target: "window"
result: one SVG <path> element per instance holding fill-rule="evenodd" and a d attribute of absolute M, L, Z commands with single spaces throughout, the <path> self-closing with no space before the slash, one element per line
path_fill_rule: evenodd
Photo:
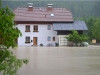
<path fill-rule="evenodd" d="M 30 25 L 26 25 L 26 31 L 24 32 L 30 32 Z"/>
<path fill-rule="evenodd" d="M 33 32 L 38 32 L 38 25 L 34 25 L 34 27 L 33 30 L 34 28 Z"/>
<path fill-rule="evenodd" d="M 30 43 L 30 37 L 25 37 L 25 43 Z"/>
<path fill-rule="evenodd" d="M 49 41 L 51 41 L 51 37 L 49 35 L 47 39 Z"/>
<path fill-rule="evenodd" d="M 55 37 L 53 37 L 53 41 L 55 41 Z"/>
<path fill-rule="evenodd" d="M 47 29 L 48 27 L 48 30 L 51 30 L 51 25 L 48 25 Z"/>

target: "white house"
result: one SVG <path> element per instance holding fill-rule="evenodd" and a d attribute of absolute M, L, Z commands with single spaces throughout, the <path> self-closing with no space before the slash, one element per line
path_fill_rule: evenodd
<path fill-rule="evenodd" d="M 14 21 L 16 24 L 16 25 L 18 28 L 22 33 L 22 37 L 19 37 L 17 40 L 18 46 L 40 46 L 40 44 L 43 44 L 43 46 L 55 46 L 55 43 L 58 43 L 60 47 L 65 45 L 66 47 L 67 43 L 67 39 L 64 37 L 67 36 L 70 32 L 71 34 L 71 30 L 76 30 L 80 33 L 81 33 L 85 30 L 87 30 L 87 29 L 86 25 L 84 21 L 73 21 L 72 13 L 67 9 L 65 8 L 53 8 L 52 4 L 48 4 L 46 8 L 38 7 L 33 7 L 32 3 L 29 3 L 29 6 L 25 8 L 22 8 L 18 7 L 18 8 L 14 10 L 15 16 L 16 14 Z"/>

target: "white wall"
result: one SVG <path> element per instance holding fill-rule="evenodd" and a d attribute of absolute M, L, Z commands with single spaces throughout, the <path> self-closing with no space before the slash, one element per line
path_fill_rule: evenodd
<path fill-rule="evenodd" d="M 48 43 L 53 43 L 55 46 L 55 43 L 58 43 L 58 38 L 55 30 L 54 32 L 51 24 L 51 30 L 48 30 L 47 27 L 49 25 L 41 24 L 19 24 L 17 25 L 18 29 L 22 32 L 22 37 L 19 37 L 18 40 L 18 46 L 29 46 L 33 45 L 33 41 L 32 43 L 25 43 L 25 38 L 26 36 L 30 36 L 31 40 L 33 40 L 33 37 L 38 37 L 37 42 L 37 43 L 39 46 L 42 42 L 45 47 Z M 40 32 L 33 32 L 33 25 L 38 25 L 38 31 Z M 25 25 L 30 25 L 30 32 L 25 32 Z M 51 37 L 51 41 L 48 41 L 47 38 L 49 35 Z M 55 37 L 56 40 L 54 41 L 52 41 L 52 37 Z"/>

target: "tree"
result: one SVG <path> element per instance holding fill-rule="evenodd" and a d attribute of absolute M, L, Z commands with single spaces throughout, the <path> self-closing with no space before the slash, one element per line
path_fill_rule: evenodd
<path fill-rule="evenodd" d="M 80 35 L 80 40 L 79 38 L 80 43 L 85 42 L 83 41 L 88 41 L 90 39 L 87 35 L 83 33 L 83 34 Z"/>
<path fill-rule="evenodd" d="M 92 11 L 93 11 L 94 16 L 99 17 L 100 17 L 100 1 L 95 1 Z"/>
<path fill-rule="evenodd" d="M 69 37 L 66 37 L 68 40 L 69 41 L 76 43 L 76 45 L 79 43 L 81 43 L 88 40 L 90 38 L 84 34 L 79 35 L 77 31 L 73 30 L 71 35 L 70 33 L 68 36 Z"/>
<path fill-rule="evenodd" d="M 17 59 L 15 55 L 13 55 L 13 53 L 10 49 L 9 51 L 10 46 L 12 48 L 18 47 L 17 46 L 15 39 L 22 35 L 19 29 L 16 28 L 14 23 L 13 20 L 15 15 L 14 15 L 13 11 L 11 11 L 8 7 L 4 8 L 3 9 L 0 5 L 0 72 L 3 72 L 3 75 L 16 75 L 17 70 L 23 65 L 23 63 L 27 64 L 28 62 L 28 60 L 24 59 Z M 1 4 L 1 0 L 0 2 Z"/>
<path fill-rule="evenodd" d="M 67 41 L 71 41 L 77 44 L 78 42 L 79 44 L 80 37 L 77 31 L 73 30 L 71 35 L 70 33 L 68 36 L 69 37 L 65 37 L 69 40 Z"/>
<path fill-rule="evenodd" d="M 1 0 L 0 1 L 0 8 L 1 6 Z"/>
<path fill-rule="evenodd" d="M 92 39 L 96 39 L 98 43 L 99 41 L 100 43 L 100 32 L 99 34 L 100 26 L 100 18 L 96 17 L 88 17 L 90 18 L 83 17 L 85 18 L 81 18 L 80 20 L 84 20 L 85 21 L 88 28 L 87 35 L 91 38 L 89 39 L 91 42 Z"/>
<path fill-rule="evenodd" d="M 92 30 L 95 28 L 93 27 L 95 22 L 96 22 L 97 18 L 95 17 L 91 17 L 87 18 L 85 17 L 81 17 L 83 18 L 79 18 L 79 20 L 84 20 L 88 28 L 88 31 L 84 32 L 87 34 L 87 37 L 88 35 L 91 41 L 94 37 L 92 33 Z"/>
<path fill-rule="evenodd" d="M 97 19 L 92 28 L 92 31 L 91 31 L 94 38 L 98 40 L 99 42 L 100 40 L 100 18 L 97 18 Z"/>

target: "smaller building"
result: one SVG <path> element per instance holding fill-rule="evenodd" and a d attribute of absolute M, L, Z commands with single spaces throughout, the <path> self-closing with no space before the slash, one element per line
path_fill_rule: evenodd
<path fill-rule="evenodd" d="M 25 8 L 22 8 L 18 7 L 18 8 L 14 10 L 15 16 L 16 14 L 14 21 L 16 24 L 16 25 L 20 31 L 21 31 L 23 35 L 17 39 L 18 45 L 19 46 L 41 46 L 39 45 L 43 44 L 43 46 L 55 46 L 55 43 L 58 43 L 60 47 L 61 46 L 66 46 L 67 44 L 67 39 L 64 37 L 69 35 L 67 34 L 70 34 L 72 30 L 76 30 L 81 34 L 84 32 L 82 31 L 88 30 L 86 25 L 84 21 L 74 21 L 72 15 L 72 14 L 68 9 L 64 8 L 53 8 L 53 5 L 52 4 L 48 4 L 46 8 L 38 7 L 33 7 L 32 3 L 29 3 L 29 6 Z"/>
<path fill-rule="evenodd" d="M 78 31 L 79 34 L 82 34 L 83 32 L 88 30 L 88 29 L 84 21 L 75 21 L 72 23 L 53 23 L 53 27 L 54 31 L 57 31 L 57 33 L 59 40 L 59 46 L 66 46 L 68 41 L 67 40 L 65 37 L 67 37 L 69 36 L 67 35 L 72 33 L 72 30 L 74 30 Z"/>

